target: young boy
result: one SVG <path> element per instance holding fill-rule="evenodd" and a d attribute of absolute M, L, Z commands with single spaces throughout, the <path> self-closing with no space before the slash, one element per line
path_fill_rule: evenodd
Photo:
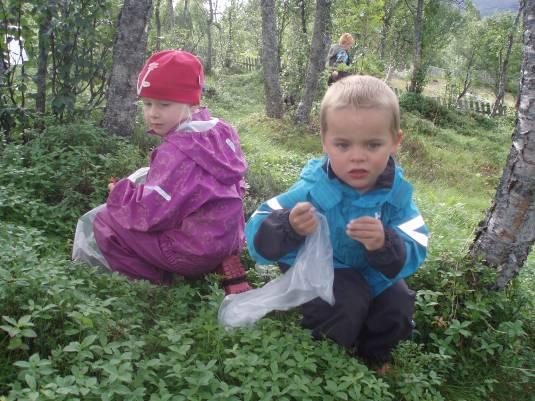
<path fill-rule="evenodd" d="M 327 337 L 364 359 L 382 373 L 388 368 L 392 349 L 411 334 L 415 296 L 403 279 L 411 275 L 425 260 L 428 236 L 424 222 L 412 199 L 412 186 L 403 178 L 402 170 L 393 159 L 403 136 L 400 126 L 400 113 L 397 98 L 391 89 L 380 80 L 369 76 L 349 76 L 330 86 L 322 100 L 320 114 L 321 136 L 325 157 L 307 162 L 299 179 L 288 191 L 263 203 L 248 221 L 245 231 L 249 252 L 258 263 L 267 264 L 277 262 L 284 272 L 293 265 L 298 250 L 303 244 L 306 236 L 314 232 L 317 227 L 316 211 L 324 215 L 328 221 L 333 252 L 335 305 L 331 306 L 319 298 L 302 305 L 302 326 L 311 329 L 315 338 Z"/>

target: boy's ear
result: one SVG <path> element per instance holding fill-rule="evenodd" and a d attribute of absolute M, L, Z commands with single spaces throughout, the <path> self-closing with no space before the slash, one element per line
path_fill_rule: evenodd
<path fill-rule="evenodd" d="M 392 156 L 396 154 L 399 147 L 403 140 L 404 136 L 404 134 L 402 130 L 400 129 L 396 135 L 394 146 L 391 153 Z"/>
<path fill-rule="evenodd" d="M 398 131 L 397 138 L 397 142 L 398 146 L 401 144 L 404 138 L 404 133 L 401 129 Z"/>

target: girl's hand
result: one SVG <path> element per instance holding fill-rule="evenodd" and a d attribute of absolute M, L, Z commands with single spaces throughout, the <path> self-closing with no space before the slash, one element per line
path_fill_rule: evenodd
<path fill-rule="evenodd" d="M 116 184 L 117 180 L 115 177 L 110 177 L 110 181 L 108 185 L 108 189 L 110 193 L 112 191 Z"/>
<path fill-rule="evenodd" d="M 365 216 L 351 221 L 346 227 L 346 232 L 348 236 L 357 241 L 361 242 L 368 251 L 373 251 L 381 248 L 384 246 L 385 240 L 384 228 L 382 222 L 374 217 Z"/>
<path fill-rule="evenodd" d="M 317 226 L 317 220 L 315 214 L 315 210 L 312 204 L 308 202 L 300 202 L 295 205 L 292 209 L 289 215 L 289 220 L 290 224 L 296 233 L 302 236 L 306 236 L 312 234 L 316 230 Z"/>

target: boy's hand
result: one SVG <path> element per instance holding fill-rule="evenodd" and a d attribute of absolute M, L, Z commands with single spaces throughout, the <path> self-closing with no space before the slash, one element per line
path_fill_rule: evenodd
<path fill-rule="evenodd" d="M 361 242 L 368 251 L 373 251 L 381 248 L 384 246 L 385 240 L 384 228 L 382 222 L 374 217 L 365 216 L 351 221 L 346 228 L 346 232 L 348 236 L 357 241 Z"/>
<path fill-rule="evenodd" d="M 316 230 L 317 226 L 317 220 L 315 214 L 315 210 L 312 204 L 308 202 L 300 202 L 295 205 L 290 212 L 289 216 L 289 220 L 290 224 L 296 233 L 302 236 L 306 236 L 312 234 Z"/>

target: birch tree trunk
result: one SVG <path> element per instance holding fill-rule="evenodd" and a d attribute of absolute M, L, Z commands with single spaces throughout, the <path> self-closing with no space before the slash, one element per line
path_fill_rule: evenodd
<path fill-rule="evenodd" d="M 52 106 L 54 112 L 62 121 L 66 113 L 70 118 L 74 113 L 74 107 L 77 95 L 75 89 L 76 85 L 73 71 L 74 65 L 73 61 L 76 48 L 77 38 L 78 32 L 66 24 L 60 27 L 61 35 L 61 54 L 62 52 L 61 66 L 59 74 L 61 77 L 56 98 L 65 99 L 61 102 Z M 58 4 L 60 13 L 59 20 L 66 20 L 70 19 L 71 15 L 74 11 L 71 3 L 67 0 L 60 0 Z"/>
<path fill-rule="evenodd" d="M 160 0 L 156 0 L 156 3 L 154 9 L 155 13 L 156 33 L 156 38 L 155 51 L 159 51 L 161 47 L 161 38 L 162 32 L 161 28 L 160 7 Z"/>
<path fill-rule="evenodd" d="M 416 12 L 414 18 L 414 41 L 415 39 L 414 47 L 413 64 L 413 68 L 409 90 L 411 92 L 417 92 L 421 91 L 421 87 L 422 83 L 421 81 L 422 47 L 422 28 L 423 12 L 424 0 L 418 0 Z"/>
<path fill-rule="evenodd" d="M 279 78 L 279 61 L 277 41 L 277 32 L 275 10 L 275 0 L 261 0 L 262 30 L 262 60 L 264 83 L 266 102 L 266 116 L 274 118 L 282 118 L 283 114 L 283 106 Z"/>
<path fill-rule="evenodd" d="M 35 79 L 36 85 L 36 95 L 35 99 L 36 105 L 36 112 L 45 113 L 46 109 L 46 87 L 48 63 L 48 56 L 50 45 L 50 27 L 52 19 L 52 15 L 55 5 L 53 0 L 49 0 L 46 9 L 39 24 L 38 37 L 38 46 L 39 50 L 37 71 Z"/>
<path fill-rule="evenodd" d="M 307 29 L 306 10 L 306 4 L 305 0 L 300 0 L 299 5 L 300 11 L 301 23 L 302 33 L 306 35 L 307 33 Z"/>
<path fill-rule="evenodd" d="M 515 34 L 516 33 L 522 9 L 521 7 L 520 7 L 517 14 L 510 33 L 508 37 L 508 41 L 507 45 L 506 54 L 502 63 L 499 75 L 499 79 L 498 90 L 496 98 L 492 109 L 491 116 L 494 117 L 498 112 L 501 108 L 503 104 L 503 100 L 505 93 L 505 82 L 507 78 L 507 70 Z"/>
<path fill-rule="evenodd" d="M 513 143 L 497 191 L 495 199 L 484 220 L 480 224 L 470 251 L 473 258 L 481 258 L 488 266 L 498 269 L 497 288 L 503 288 L 520 270 L 529 254 L 535 239 L 535 0 L 523 0 L 524 8 L 524 49 L 520 87 L 519 104 L 516 125 L 513 135 Z"/>
<path fill-rule="evenodd" d="M 147 43 L 147 29 L 151 14 L 152 6 L 152 0 L 125 0 L 119 19 L 117 37 L 113 52 L 113 63 L 108 92 L 108 96 L 103 125 L 107 130 L 114 134 L 124 136 L 130 136 L 133 131 L 133 125 L 137 112 L 137 106 L 136 101 L 137 97 L 136 88 L 137 76 L 144 62 Z"/>
<path fill-rule="evenodd" d="M 387 43 L 388 32 L 390 31 L 391 27 L 392 18 L 393 18 L 396 10 L 399 6 L 401 4 L 401 0 L 384 0 L 383 10 L 382 25 L 381 29 L 379 49 L 380 58 L 384 63 L 385 59 L 385 54 Z"/>
<path fill-rule="evenodd" d="M 472 50 L 472 51 L 468 60 L 467 67 L 463 82 L 463 86 L 461 91 L 457 97 L 457 103 L 465 96 L 469 89 L 472 83 L 472 71 L 475 64 L 475 50 Z"/>
<path fill-rule="evenodd" d="M 233 35 L 234 13 L 236 6 L 236 0 L 231 0 L 229 5 L 227 9 L 228 11 L 228 43 L 227 48 L 225 53 L 224 64 L 225 68 L 230 68 L 232 64 L 232 60 L 234 59 L 233 54 L 233 43 L 234 39 Z"/>
<path fill-rule="evenodd" d="M 330 12 L 331 0 L 317 0 L 312 39 L 307 71 L 305 81 L 304 92 L 301 101 L 297 107 L 295 119 L 297 123 L 308 123 L 309 117 L 313 102 L 315 98 L 318 85 L 319 74 L 324 71 L 329 42 L 327 32 L 330 20 Z"/>
<path fill-rule="evenodd" d="M 174 11 L 173 0 L 167 0 L 166 15 L 167 20 L 166 21 L 166 25 L 167 33 L 173 34 L 174 33 L 175 25 L 175 15 Z"/>
<path fill-rule="evenodd" d="M 212 45 L 213 47 L 212 38 L 212 27 L 214 19 L 214 5 L 212 0 L 208 0 L 209 10 L 209 15 L 207 21 L 207 53 L 206 58 L 204 61 L 204 69 L 205 73 L 209 74 L 212 69 L 212 54 L 213 50 Z"/>

